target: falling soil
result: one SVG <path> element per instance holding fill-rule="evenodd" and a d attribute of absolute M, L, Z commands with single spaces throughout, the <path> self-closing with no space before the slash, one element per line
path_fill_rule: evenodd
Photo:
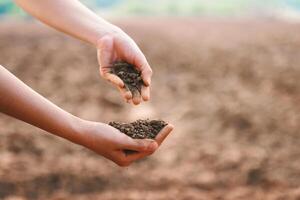
<path fill-rule="evenodd" d="M 135 66 L 128 63 L 126 62 L 121 61 L 113 63 L 113 67 L 111 73 L 115 74 L 116 75 L 121 78 L 121 79 L 124 83 L 126 88 L 131 91 L 134 96 L 138 94 L 141 94 L 141 89 L 143 84 L 144 84 L 141 76 L 141 72 L 136 69 Z"/>
<path fill-rule="evenodd" d="M 129 136 L 135 139 L 154 139 L 159 132 L 167 125 L 167 123 L 161 120 L 138 120 L 131 123 L 130 123 L 110 122 L 109 125 L 110 125 L 124 133 Z"/>

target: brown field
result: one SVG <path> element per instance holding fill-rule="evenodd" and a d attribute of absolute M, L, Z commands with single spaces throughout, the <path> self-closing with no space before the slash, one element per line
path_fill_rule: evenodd
<path fill-rule="evenodd" d="M 123 103 L 117 91 L 103 80 L 99 78 L 94 48 L 58 33 L 39 24 L 10 23 L 0 22 L 0 63 L 37 91 L 61 107 L 74 114 L 86 119 L 106 122 L 114 120 L 131 121 L 140 118 L 161 118 L 175 124 L 175 130 L 158 151 L 154 155 L 127 168 L 121 168 L 88 150 L 8 117 L 0 114 L 0 199 L 10 200 L 37 199 L 63 200 L 67 199 L 136 200 L 162 200 L 166 199 L 189 200 L 300 200 L 300 24 L 268 20 L 258 20 L 162 19 L 147 19 L 139 20 L 130 19 L 116 22 L 135 39 L 146 55 L 154 70 L 151 102 L 135 107 Z"/>

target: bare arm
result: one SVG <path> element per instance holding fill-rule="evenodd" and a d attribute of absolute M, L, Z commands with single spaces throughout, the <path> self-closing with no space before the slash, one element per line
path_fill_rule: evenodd
<path fill-rule="evenodd" d="M 106 34 L 109 34 L 117 30 L 118 28 L 98 16 L 82 4 L 77 0 L 15 0 L 16 3 L 24 9 L 24 10 L 48 25 L 58 30 L 85 41 L 97 47 L 97 42 L 100 38 Z"/>
<path fill-rule="evenodd" d="M 67 34 L 85 41 L 95 46 L 98 51 L 98 57 L 100 68 L 100 72 L 101 76 L 115 85 L 119 90 L 125 101 L 131 101 L 135 104 L 139 104 L 143 98 L 144 102 L 150 99 L 150 87 L 152 71 L 143 53 L 132 39 L 124 32 L 119 28 L 106 21 L 91 11 L 77 0 L 15 0 L 17 4 L 21 6 L 24 10 L 45 23 Z M 125 89 L 123 81 L 116 76 L 110 73 L 110 69 L 113 62 L 118 60 L 125 61 L 136 66 L 142 73 L 142 77 L 146 86 L 143 88 L 141 97 L 138 93 L 135 96 Z"/>
<path fill-rule="evenodd" d="M 4 67 L 0 66 L 0 111 L 6 114 L 21 120 L 38 127 L 42 129 L 52 133 L 68 139 L 75 142 L 79 141 L 81 136 L 76 132 L 76 128 L 75 126 L 80 120 L 74 116 L 66 112 L 53 104 L 44 98 L 27 86 L 8 71 Z"/>
<path fill-rule="evenodd" d="M 159 135 L 155 141 L 149 140 L 135 140 L 118 131 L 118 130 L 106 124 L 88 121 L 80 119 L 61 109 L 31 89 L 0 65 L 0 111 L 23 121 L 38 127 L 44 130 L 78 144 L 84 146 L 109 159 L 121 166 L 128 166 L 131 162 L 149 155 L 155 151 L 172 129 L 172 126 L 167 126 Z M 130 155 L 126 155 L 123 150 L 125 149 L 137 151 L 138 153 Z"/>

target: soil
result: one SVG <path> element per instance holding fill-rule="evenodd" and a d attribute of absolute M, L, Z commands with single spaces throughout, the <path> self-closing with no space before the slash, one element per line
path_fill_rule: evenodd
<path fill-rule="evenodd" d="M 161 120 L 140 120 L 142 119 L 130 123 L 110 122 L 109 125 L 110 125 L 124 133 L 129 136 L 135 139 L 154 139 L 159 132 L 167 125 L 167 123 Z"/>
<path fill-rule="evenodd" d="M 153 155 L 137 162 L 124 169 L 102 157 L 82 147 L 46 133 L 24 123 L 0 114 L 0 199 L 9 200 L 83 200 L 87 199 L 120 200 L 162 200 L 166 199 L 187 200 L 280 200 L 293 200 L 300 199 L 300 139 L 299 135 L 300 125 L 300 50 L 300 28 L 300 24 L 268 19 L 249 20 L 209 19 L 167 19 L 151 17 L 138 19 L 128 18 L 115 23 L 133 37 L 145 54 L 155 74 L 152 80 L 151 101 L 136 107 L 124 103 L 117 90 L 105 81 L 101 81 L 96 70 L 98 66 L 94 48 L 69 38 L 38 24 L 23 23 L 10 23 L 0 20 L 0 63 L 31 87 L 64 109 L 81 118 L 104 122 L 114 121 L 131 122 L 137 119 L 155 119 L 160 118 L 171 122 L 177 127 Z"/>
<path fill-rule="evenodd" d="M 119 61 L 120 62 L 116 62 L 113 64 L 113 68 L 111 73 L 115 74 L 122 79 L 124 83 L 126 88 L 131 91 L 133 95 L 140 93 L 141 95 L 141 89 L 143 84 L 144 84 L 141 76 L 141 72 L 137 70 L 135 66 L 128 63 L 127 62 Z"/>

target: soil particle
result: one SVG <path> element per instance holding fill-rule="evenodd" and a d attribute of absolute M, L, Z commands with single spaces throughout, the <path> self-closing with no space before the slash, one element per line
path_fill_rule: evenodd
<path fill-rule="evenodd" d="M 161 120 L 140 120 L 142 119 L 130 123 L 110 122 L 109 125 L 112 126 L 117 129 L 129 136 L 135 139 L 154 139 L 159 132 L 167 125 L 167 123 Z"/>
<path fill-rule="evenodd" d="M 131 91 L 133 95 L 135 95 L 139 93 L 141 94 L 141 89 L 144 84 L 141 76 L 141 72 L 137 70 L 135 66 L 123 61 L 118 61 L 113 64 L 113 67 L 111 72 L 121 78 L 122 81 L 124 82 L 126 89 Z"/>

